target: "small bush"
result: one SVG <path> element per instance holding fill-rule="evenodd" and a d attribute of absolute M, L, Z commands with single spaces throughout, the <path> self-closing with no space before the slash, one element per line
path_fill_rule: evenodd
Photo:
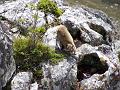
<path fill-rule="evenodd" d="M 42 66 L 39 65 L 43 62 L 47 62 L 49 60 L 51 64 L 56 64 L 61 60 L 63 60 L 63 56 L 64 58 L 63 54 L 59 54 L 55 52 L 56 51 L 52 49 L 40 42 L 38 42 L 34 45 L 31 39 L 32 38 L 25 37 L 27 38 L 19 38 L 15 40 L 13 44 L 14 56 L 16 63 L 18 71 L 21 70 L 28 70 L 32 71 L 35 75 L 37 78 L 38 76 L 39 78 L 39 73 L 41 78 L 42 74 L 40 73 L 43 71 L 40 71 Z M 37 76 L 36 75 L 37 74 L 38 74 Z"/>
<path fill-rule="evenodd" d="M 38 68 L 40 69 L 34 70 L 34 76 L 35 78 L 39 78 L 39 79 L 43 77 L 43 73 L 42 68 Z"/>
<path fill-rule="evenodd" d="M 34 30 L 33 27 L 30 27 L 28 28 L 29 32 L 34 33 L 39 33 L 40 35 L 40 33 L 44 34 L 46 32 L 45 27 L 36 27 Z"/>
<path fill-rule="evenodd" d="M 47 0 L 41 0 L 39 1 L 37 6 L 38 10 L 40 10 L 46 13 L 50 13 L 53 14 L 58 17 L 63 13 L 63 11 L 57 7 L 57 6 L 53 1 Z"/>

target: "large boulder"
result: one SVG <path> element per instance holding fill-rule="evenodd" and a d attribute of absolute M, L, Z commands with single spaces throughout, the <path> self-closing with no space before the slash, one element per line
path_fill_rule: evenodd
<path fill-rule="evenodd" d="M 115 90 L 112 88 L 116 88 L 118 87 L 114 87 L 118 85 L 116 84 L 120 82 L 119 78 L 120 72 L 120 63 L 118 58 L 115 52 L 114 53 L 112 49 L 111 51 L 111 47 L 107 45 L 101 45 L 97 47 L 92 47 L 92 46 L 87 44 L 83 44 L 82 46 L 77 49 L 79 53 L 81 53 L 78 60 L 77 70 L 78 68 L 77 78 L 80 83 L 80 89 L 87 90 L 101 90 L 99 89 L 106 90 Z"/>
<path fill-rule="evenodd" d="M 12 37 L 10 32 L 8 31 L 10 30 L 6 24 L 1 21 L 0 22 L 0 88 L 5 86 L 7 82 L 12 76 L 16 68 L 15 63 L 13 56 L 12 45 Z"/>
<path fill-rule="evenodd" d="M 62 16 L 60 16 L 61 21 L 68 29 L 72 36 L 74 40 L 82 43 L 75 43 L 77 47 L 77 51 L 75 56 L 72 56 L 72 61 L 69 57 L 65 62 L 66 59 L 61 62 L 57 65 L 53 66 L 49 65 L 44 65 L 43 69 L 44 73 L 44 77 L 45 76 L 43 81 L 48 81 L 48 86 L 54 90 L 69 90 L 74 87 L 75 89 L 76 85 L 75 84 L 78 80 L 79 85 L 79 89 L 84 90 L 101 90 L 99 89 L 106 90 L 114 90 L 118 86 L 119 88 L 120 77 L 119 79 L 120 73 L 120 63 L 116 52 L 112 43 L 114 39 L 112 37 L 112 32 L 113 34 L 115 28 L 114 27 L 112 23 L 109 19 L 103 12 L 91 9 L 85 8 L 72 8 L 67 6 L 65 7 L 61 8 L 65 10 L 65 11 Z M 48 29 L 44 36 L 44 43 L 54 48 L 58 48 L 59 44 L 57 41 L 57 27 L 53 27 L 53 28 Z M 71 63 L 73 67 L 74 68 L 69 67 L 69 64 L 66 63 Z"/>
<path fill-rule="evenodd" d="M 75 88 L 77 71 L 76 60 L 76 59 L 72 57 L 69 57 L 60 62 L 59 63 L 58 65 L 54 65 L 54 66 L 48 64 L 44 64 L 43 67 L 44 78 L 42 79 L 42 83 L 45 89 L 46 88 L 52 90 L 71 90 L 71 88 Z M 45 84 L 46 83 L 48 84 Z"/>
<path fill-rule="evenodd" d="M 106 44 L 110 44 L 110 43 L 112 40 L 112 35 L 114 28 L 114 27 L 111 21 L 109 20 L 111 19 L 108 19 L 107 15 L 102 12 L 97 10 L 91 9 L 84 7 L 75 8 L 67 6 L 63 6 L 65 7 L 60 7 L 65 11 L 62 16 L 59 17 L 59 18 L 61 21 L 68 29 L 71 33 L 73 37 L 79 39 L 80 41 L 80 39 L 90 44 L 95 46 L 97 45 Z M 84 33 L 87 33 L 90 39 L 89 42 L 87 39 L 87 41 L 83 38 L 86 38 L 86 34 L 85 36 Z M 79 33 L 81 34 L 78 34 Z M 80 37 L 81 36 L 83 37 Z"/>

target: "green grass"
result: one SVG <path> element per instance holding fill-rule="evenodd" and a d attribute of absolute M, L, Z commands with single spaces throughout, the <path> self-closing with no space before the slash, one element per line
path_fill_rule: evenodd
<path fill-rule="evenodd" d="M 96 9 L 101 10 L 106 13 L 109 17 L 112 17 L 117 20 L 120 21 L 120 7 L 117 7 L 113 5 L 113 9 L 110 4 L 104 3 L 100 1 L 102 0 L 65 0 L 67 1 L 71 4 L 69 5 L 84 5 L 89 7 L 92 8 Z M 76 2 L 77 1 L 79 2 Z"/>
<path fill-rule="evenodd" d="M 14 39 L 13 48 L 14 53 L 13 51 L 15 61 L 16 63 L 18 73 L 20 71 L 32 71 L 34 75 L 35 78 L 38 79 L 42 78 L 43 75 L 42 72 L 43 74 L 42 70 L 42 66 L 40 64 L 44 62 L 48 62 L 49 60 L 50 64 L 54 65 L 59 63 L 57 62 L 59 62 L 64 59 L 64 55 L 62 53 L 58 52 L 57 52 L 53 49 L 45 45 L 41 42 L 40 41 L 35 44 L 32 42 L 31 38 L 27 37 L 23 37 L 25 38 L 17 38 L 15 41 Z"/>
<path fill-rule="evenodd" d="M 56 3 L 52 2 L 54 1 L 46 0 L 40 0 L 37 5 L 38 10 L 40 10 L 46 13 L 46 14 L 49 13 L 53 14 L 58 17 L 64 12 L 59 8 L 57 7 Z"/>

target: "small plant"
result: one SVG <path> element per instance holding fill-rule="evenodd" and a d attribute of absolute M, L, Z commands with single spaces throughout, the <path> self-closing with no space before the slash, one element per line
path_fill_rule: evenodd
<path fill-rule="evenodd" d="M 42 78 L 43 77 L 43 73 L 42 68 L 41 68 L 34 70 L 34 77 L 37 78 Z"/>
<path fill-rule="evenodd" d="M 26 19 L 21 17 L 22 18 L 20 18 L 16 21 L 19 23 L 23 23 L 27 20 Z"/>
<path fill-rule="evenodd" d="M 63 60 L 64 56 L 63 54 L 56 53 L 55 50 L 52 49 L 45 45 L 41 42 L 39 41 L 35 43 L 37 44 L 34 44 L 32 40 L 30 39 L 32 38 L 26 37 L 24 38 L 19 38 L 15 40 L 13 44 L 14 56 L 16 63 L 18 71 L 21 70 L 25 70 L 29 71 L 28 70 L 33 72 L 34 75 L 35 73 L 35 77 L 42 77 L 42 73 L 40 64 L 43 62 L 48 62 L 48 59 L 52 65 L 53 63 L 53 65 L 58 63 L 61 60 Z"/>
<path fill-rule="evenodd" d="M 42 41 L 43 36 L 46 31 L 45 27 L 41 26 L 43 27 L 34 27 L 36 28 L 30 27 L 28 29 L 29 33 L 29 37 L 32 38 L 32 39 L 34 43 L 34 44 L 39 41 Z"/>
<path fill-rule="evenodd" d="M 46 14 L 50 13 L 53 14 L 58 17 L 63 13 L 63 11 L 57 7 L 57 6 L 53 1 L 47 0 L 41 0 L 39 1 L 37 6 L 38 10 L 40 10 L 46 13 Z"/>
<path fill-rule="evenodd" d="M 62 15 L 63 11 L 59 8 L 57 7 L 56 3 L 52 2 L 54 1 L 46 0 L 40 0 L 37 5 L 37 9 L 43 11 L 45 13 L 45 17 L 44 15 L 46 22 L 47 26 L 49 26 L 47 18 L 48 13 L 49 14 L 53 14 L 55 16 L 55 20 L 57 20 L 60 15 Z"/>

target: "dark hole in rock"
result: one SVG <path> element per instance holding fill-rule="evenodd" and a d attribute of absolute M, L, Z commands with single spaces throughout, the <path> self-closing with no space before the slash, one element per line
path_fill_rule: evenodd
<path fill-rule="evenodd" d="M 11 80 L 7 82 L 6 86 L 1 89 L 3 90 L 11 90 Z"/>
<path fill-rule="evenodd" d="M 95 31 L 103 36 L 103 39 L 105 44 L 110 44 L 108 43 L 112 41 L 112 40 L 110 36 L 111 35 L 106 35 L 108 34 L 104 28 L 103 26 L 102 28 L 102 26 L 91 23 L 89 23 L 89 27 Z"/>
<path fill-rule="evenodd" d="M 95 30 L 96 32 L 102 35 L 104 40 L 106 40 L 106 34 L 107 34 L 104 28 L 103 26 L 102 28 L 102 26 L 91 23 L 89 25 L 91 29 Z"/>
<path fill-rule="evenodd" d="M 108 69 L 108 67 L 107 63 L 104 62 L 103 64 L 100 60 L 100 59 L 96 53 L 92 53 L 90 54 L 86 54 L 82 59 L 79 63 L 78 61 L 77 68 L 77 77 L 78 81 L 81 81 L 82 80 L 90 77 L 94 74 L 101 74 L 105 73 Z"/>
<path fill-rule="evenodd" d="M 8 80 L 5 87 L 2 87 L 2 90 L 11 90 L 11 81 L 12 81 L 14 76 L 16 75 L 16 72 L 14 72 L 11 78 L 9 79 L 11 80 Z M 0 88 L 0 90 L 1 90 L 1 89 Z"/>
<path fill-rule="evenodd" d="M 72 22 L 68 20 L 69 21 L 65 21 L 64 24 L 67 28 L 74 40 L 77 40 L 75 39 L 80 40 L 81 40 L 80 35 L 81 37 L 81 32 L 79 28 L 77 26 L 75 27 L 73 22 L 72 24 Z"/>

